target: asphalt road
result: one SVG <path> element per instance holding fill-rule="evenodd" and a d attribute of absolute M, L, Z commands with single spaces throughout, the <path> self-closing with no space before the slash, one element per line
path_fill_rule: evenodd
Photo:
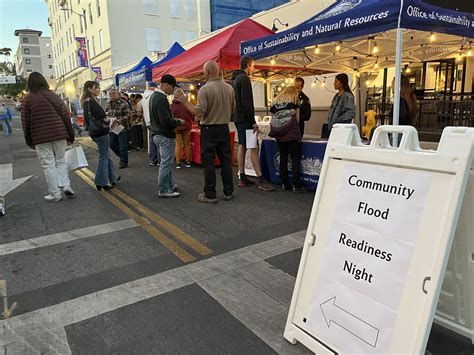
<path fill-rule="evenodd" d="M 9 194 L 6 200 L 7 214 L 0 219 L 0 280 L 6 280 L 9 305 L 17 301 L 17 307 L 9 320 L 0 320 L 0 354 L 3 346 L 5 354 L 56 353 L 98 354 L 114 353 L 199 354 L 207 353 L 252 354 L 304 354 L 309 352 L 301 345 L 291 345 L 282 336 L 297 271 L 304 236 L 314 197 L 314 193 L 294 194 L 287 192 L 262 192 L 253 187 L 236 190 L 235 199 L 228 202 L 221 197 L 217 205 L 207 205 L 196 201 L 203 184 L 202 171 L 197 165 L 189 169 L 172 170 L 182 196 L 177 199 L 159 199 L 157 195 L 157 168 L 148 166 L 146 152 L 131 152 L 129 168 L 119 170 L 122 179 L 113 193 L 98 192 L 89 185 L 96 159 L 96 150 L 85 146 L 91 172 L 70 175 L 76 197 L 49 204 L 42 199 L 47 192 L 45 180 L 34 151 L 30 150 L 24 143 L 17 115 L 14 121 L 14 136 L 0 138 L 0 165 L 13 164 L 14 179 L 33 174 L 30 179 Z M 466 339 L 434 326 L 427 350 L 433 354 L 473 354 L 474 349 Z"/>

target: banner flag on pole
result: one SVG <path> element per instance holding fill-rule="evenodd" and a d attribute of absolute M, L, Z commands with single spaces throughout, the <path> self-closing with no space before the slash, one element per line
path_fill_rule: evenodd
<path fill-rule="evenodd" d="M 81 67 L 88 67 L 89 65 L 88 60 L 86 39 L 83 37 L 76 37 L 75 39 L 77 43 L 76 42 L 77 50 L 77 54 L 78 66 Z"/>

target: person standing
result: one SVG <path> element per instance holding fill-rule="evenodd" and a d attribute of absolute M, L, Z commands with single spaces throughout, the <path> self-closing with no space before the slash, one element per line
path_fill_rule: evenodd
<path fill-rule="evenodd" d="M 132 94 L 130 101 L 132 105 L 131 117 L 130 136 L 131 145 L 136 149 L 139 150 L 143 148 L 143 132 L 142 128 L 143 124 L 143 117 L 142 106 L 140 102 L 142 99 L 142 95 L 138 94 L 134 95 Z"/>
<path fill-rule="evenodd" d="M 76 134 L 80 136 L 82 136 L 83 129 L 78 125 L 78 117 L 77 110 L 74 104 L 72 103 L 70 104 L 71 110 L 71 116 L 72 124 Z"/>
<path fill-rule="evenodd" d="M 204 176 L 205 182 L 204 193 L 198 195 L 198 200 L 205 203 L 217 203 L 215 161 L 215 156 L 217 155 L 221 163 L 221 174 L 224 187 L 224 200 L 228 201 L 232 199 L 234 190 L 233 183 L 232 160 L 229 126 L 230 118 L 236 107 L 234 90 L 231 86 L 223 81 L 220 77 L 220 70 L 218 64 L 214 61 L 207 61 L 203 68 L 205 78 L 207 82 L 199 91 L 198 96 L 198 105 L 196 106 L 190 103 L 182 92 L 177 93 L 176 98 L 183 103 L 190 112 L 200 120 L 201 134 L 200 139 L 201 159 L 204 169 Z"/>
<path fill-rule="evenodd" d="M 303 92 L 305 82 L 303 78 L 297 77 L 294 82 L 294 86 L 297 90 L 299 95 L 298 97 L 299 101 L 299 107 L 300 111 L 299 124 L 301 135 L 301 139 L 304 136 L 305 122 L 310 120 L 311 116 L 311 105 L 309 97 Z"/>
<path fill-rule="evenodd" d="M 150 107 L 149 103 L 152 95 L 157 87 L 156 82 L 148 82 L 148 89 L 143 93 L 143 98 L 140 103 L 142 108 L 144 123 L 146 127 L 148 136 L 148 144 L 149 166 L 160 166 L 160 159 L 157 145 L 155 143 L 153 140 L 150 129 Z"/>
<path fill-rule="evenodd" d="M 12 135 L 12 128 L 10 123 L 13 117 L 12 114 L 11 110 L 7 107 L 5 103 L 1 103 L 0 106 L 0 120 L 2 124 L 4 133 L 4 136 L 8 136 Z"/>
<path fill-rule="evenodd" d="M 349 86 L 348 82 L 348 78 L 347 74 L 343 73 L 336 75 L 334 83 L 334 88 L 339 91 L 334 97 L 331 103 L 328 115 L 328 133 L 330 133 L 334 124 L 340 123 L 344 123 L 348 124 L 352 122 L 355 118 L 355 105 L 354 96 Z"/>
<path fill-rule="evenodd" d="M 409 78 L 405 75 L 401 75 L 400 86 L 400 94 L 399 125 L 405 125 L 414 126 L 415 124 L 418 112 L 418 106 L 416 96 L 414 92 L 410 86 Z M 395 84 L 394 86 L 395 78 L 392 81 L 392 93 L 393 95 Z M 390 117 L 393 117 L 393 107 L 390 113 Z M 401 134 L 399 137 L 401 138 Z"/>
<path fill-rule="evenodd" d="M 120 158 L 119 169 L 127 168 L 128 164 L 128 138 L 129 134 L 128 132 L 130 125 L 130 113 L 129 104 L 120 97 L 119 93 L 115 87 L 112 87 L 109 91 L 110 100 L 109 101 L 106 108 L 106 113 L 109 118 L 116 118 L 119 124 L 120 124 L 125 128 L 118 134 L 110 132 L 110 149 Z"/>
<path fill-rule="evenodd" d="M 279 168 L 283 191 L 292 191 L 296 193 L 304 191 L 300 178 L 301 160 L 300 142 L 301 138 L 300 126 L 298 122 L 300 120 L 299 93 L 297 89 L 292 86 L 288 86 L 274 99 L 270 110 L 274 115 L 271 122 L 271 129 L 269 135 L 277 140 L 280 156 Z M 289 184 L 288 163 L 288 155 L 290 155 L 292 160 L 292 185 Z"/>
<path fill-rule="evenodd" d="M 49 90 L 49 85 L 44 77 L 39 72 L 33 72 L 28 76 L 27 88 L 30 93 L 26 96 L 22 105 L 21 118 L 26 144 L 31 148 L 36 150 L 37 155 L 44 172 L 48 186 L 49 194 L 43 197 L 47 201 L 59 201 L 62 199 L 61 188 L 66 196 L 73 196 L 74 192 L 70 186 L 70 182 L 68 174 L 69 170 L 65 157 L 66 145 L 74 143 L 74 134 L 71 122 L 69 109 L 58 95 Z"/>
<path fill-rule="evenodd" d="M 182 149 L 184 144 L 185 154 L 185 167 L 190 168 L 191 166 L 191 134 L 192 124 L 194 117 L 192 113 L 186 108 L 186 106 L 179 101 L 174 99 L 171 106 L 173 117 L 180 118 L 184 120 L 185 124 L 176 128 L 176 148 L 175 152 L 176 166 L 177 170 L 182 168 L 181 159 L 182 161 Z"/>
<path fill-rule="evenodd" d="M 246 141 L 246 130 L 253 130 L 256 134 L 258 131 L 258 125 L 256 124 L 255 117 L 252 86 L 249 76 L 254 72 L 254 60 L 249 56 L 242 56 L 240 60 L 240 70 L 233 71 L 232 80 L 232 85 L 235 92 L 236 110 L 234 120 L 238 133 L 239 147 L 237 156 L 239 171 L 239 187 L 245 187 L 255 184 L 245 176 L 245 155 L 247 150 Z M 261 171 L 258 153 L 258 148 L 249 148 L 250 152 L 250 159 L 257 176 L 257 187 L 264 191 L 274 191 L 274 189 L 263 177 Z"/>
<path fill-rule="evenodd" d="M 99 155 L 95 175 L 95 183 L 97 190 L 106 190 L 110 189 L 120 180 L 120 176 L 117 176 L 112 159 L 110 159 L 110 152 L 109 147 L 110 143 L 109 130 L 108 124 L 109 120 L 105 112 L 98 102 L 97 98 L 100 94 L 100 87 L 98 83 L 94 81 L 87 81 L 84 85 L 83 93 L 81 97 L 81 104 L 84 110 L 85 123 L 88 128 L 89 134 L 92 139 L 97 145 Z"/>
<path fill-rule="evenodd" d="M 161 78 L 159 88 L 156 89 L 150 99 L 150 120 L 151 132 L 155 144 L 159 147 L 159 151 L 161 158 L 158 177 L 159 197 L 168 198 L 180 197 L 180 193 L 176 191 L 177 186 L 173 184 L 171 167 L 173 160 L 176 142 L 176 127 L 183 124 L 185 120 L 173 118 L 167 95 L 173 95 L 175 89 L 178 85 L 175 78 L 172 75 L 166 74 Z"/>

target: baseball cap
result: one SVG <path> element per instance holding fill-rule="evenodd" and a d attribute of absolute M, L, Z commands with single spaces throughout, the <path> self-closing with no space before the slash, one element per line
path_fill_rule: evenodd
<path fill-rule="evenodd" d="M 180 85 L 178 85 L 176 80 L 175 77 L 169 74 L 164 74 L 166 75 L 163 75 L 160 81 L 162 83 L 166 83 L 174 86 L 175 87 L 180 87 Z"/>

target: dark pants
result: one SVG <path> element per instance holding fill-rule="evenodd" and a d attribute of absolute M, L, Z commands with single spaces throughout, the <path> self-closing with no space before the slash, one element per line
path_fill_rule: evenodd
<path fill-rule="evenodd" d="M 129 130 L 125 129 L 118 135 L 114 134 L 115 133 L 110 133 L 110 147 L 113 152 L 120 158 L 120 162 L 124 164 L 128 164 L 128 131 Z"/>
<path fill-rule="evenodd" d="M 300 142 L 298 141 L 282 142 L 278 141 L 278 144 L 280 156 L 280 162 L 279 166 L 280 170 L 280 177 L 282 184 L 289 185 L 288 166 L 288 155 L 290 155 L 292 160 L 292 179 L 293 185 L 300 188 L 302 184 L 300 178 L 301 156 Z"/>
<path fill-rule="evenodd" d="M 302 139 L 304 135 L 305 125 L 305 121 L 304 121 L 300 118 L 299 123 L 299 125 L 301 136 Z"/>
<path fill-rule="evenodd" d="M 228 125 L 203 125 L 201 128 L 200 145 L 201 153 L 201 162 L 204 168 L 204 174 L 205 182 L 204 193 L 206 197 L 216 199 L 216 182 L 215 155 L 217 155 L 221 163 L 221 173 L 224 189 L 224 195 L 228 196 L 232 195 L 234 190 L 233 183 L 232 158 L 230 139 L 230 135 Z"/>

